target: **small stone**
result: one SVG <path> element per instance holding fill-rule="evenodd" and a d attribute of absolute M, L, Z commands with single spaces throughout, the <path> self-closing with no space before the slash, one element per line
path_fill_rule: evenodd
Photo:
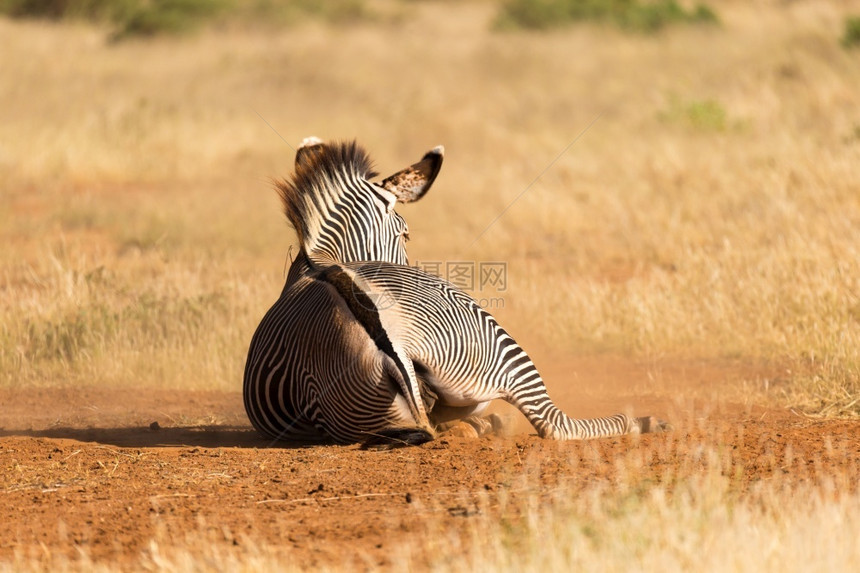
<path fill-rule="evenodd" d="M 149 429 L 152 431 L 157 431 L 161 429 L 161 428 L 158 422 L 157 421 L 153 421 L 149 426 Z"/>

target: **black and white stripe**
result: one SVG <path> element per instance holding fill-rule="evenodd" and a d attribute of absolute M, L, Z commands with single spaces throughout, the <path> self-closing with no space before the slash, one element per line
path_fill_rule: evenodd
<path fill-rule="evenodd" d="M 581 439 L 654 429 L 652 419 L 635 419 L 622 414 L 590 420 L 568 418 L 549 398 L 543 381 L 529 357 L 488 312 L 466 294 L 444 280 L 407 265 L 405 242 L 408 233 L 404 220 L 392 209 L 397 201 L 408 202 L 422 197 L 434 180 L 442 160 L 441 147 L 429 152 L 421 161 L 375 184 L 366 153 L 354 144 L 325 144 L 313 139 L 297 152 L 295 177 L 278 185 L 288 217 L 300 236 L 301 248 L 280 297 L 265 316 L 252 339 L 245 371 L 244 398 L 249 419 L 260 432 L 277 439 L 329 439 L 350 443 L 402 430 L 432 437 L 438 424 L 479 414 L 492 399 L 504 399 L 517 407 L 544 438 Z"/>

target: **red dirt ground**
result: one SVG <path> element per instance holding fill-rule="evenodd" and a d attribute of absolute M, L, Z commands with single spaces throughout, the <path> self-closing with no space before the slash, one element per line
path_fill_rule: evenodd
<path fill-rule="evenodd" d="M 367 567 L 391 565 L 390 549 L 425 529 L 429 519 L 442 527 L 457 527 L 481 510 L 479 502 L 503 490 L 510 496 L 525 495 L 516 484 L 531 483 L 528 494 L 618 483 L 619 460 L 637 468 L 636 482 L 654 484 L 700 474 L 712 460 L 702 453 L 708 447 L 729 453 L 736 474 L 733 485 L 740 490 L 777 475 L 805 483 L 836 477 L 843 487 L 856 488 L 860 467 L 860 427 L 856 421 L 811 419 L 780 408 L 738 404 L 742 379 L 761 385 L 779 382 L 773 373 L 735 366 L 693 363 L 643 364 L 600 358 L 555 361 L 549 379 L 569 379 L 574 383 L 566 393 L 550 385 L 552 395 L 571 415 L 582 416 L 628 411 L 637 415 L 652 414 L 672 421 L 675 430 L 664 434 L 568 443 L 544 441 L 529 433 L 528 425 L 515 419 L 511 436 L 470 439 L 447 437 L 418 447 L 386 451 L 362 451 L 356 446 L 294 447 L 272 444 L 256 436 L 245 418 L 240 393 L 79 389 L 2 390 L 0 399 L 0 563 L 14 558 L 40 560 L 86 555 L 95 561 L 132 567 L 152 550 L 151 539 L 203 539 L 220 546 L 266 545 L 282 549 L 292 565 L 301 568 L 349 563 Z"/>

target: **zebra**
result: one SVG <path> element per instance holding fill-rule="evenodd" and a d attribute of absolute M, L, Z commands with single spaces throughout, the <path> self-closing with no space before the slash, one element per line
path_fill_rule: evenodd
<path fill-rule="evenodd" d="M 501 399 L 512 404 L 526 417 L 541 437 L 564 440 L 605 437 L 667 429 L 664 423 L 652 417 L 633 417 L 623 414 L 591 419 L 570 418 L 551 401 L 539 372 L 527 354 L 484 308 L 468 295 L 444 279 L 408 265 L 405 244 L 409 237 L 407 222 L 394 210 L 395 204 L 417 201 L 428 192 L 441 167 L 445 150 L 440 146 L 428 151 L 419 162 L 377 182 L 368 153 L 354 142 L 330 142 L 308 137 L 297 150 L 293 177 L 275 182 L 287 218 L 299 236 L 300 250 L 292 263 L 281 295 L 263 318 L 252 338 L 245 367 L 243 397 L 248 418 L 259 432 L 275 440 L 316 440 L 383 445 L 419 444 L 434 439 L 441 431 L 465 420 L 481 435 L 498 428 L 497 419 L 482 416 L 492 400 Z"/>

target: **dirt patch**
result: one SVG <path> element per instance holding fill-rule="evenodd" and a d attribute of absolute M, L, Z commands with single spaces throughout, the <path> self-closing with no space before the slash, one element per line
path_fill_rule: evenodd
<path fill-rule="evenodd" d="M 545 495 L 560 488 L 583 489 L 599 482 L 611 487 L 621 479 L 619 467 L 636 467 L 635 481 L 648 485 L 700 475 L 713 461 L 705 452 L 716 449 L 725 453 L 734 468 L 732 486 L 742 491 L 775 476 L 806 483 L 833 480 L 842 488 L 856 488 L 860 467 L 860 435 L 856 421 L 810 419 L 785 410 L 718 401 L 686 387 L 688 379 L 720 381 L 726 387 L 752 375 L 731 366 L 691 365 L 652 366 L 590 358 L 553 366 L 552 370 L 572 380 L 588 376 L 596 381 L 589 386 L 552 389 L 571 413 L 584 416 L 626 410 L 669 418 L 676 428 L 671 433 L 582 442 L 551 443 L 528 433 L 474 440 L 444 438 L 419 447 L 383 452 L 338 446 L 278 446 L 258 437 L 246 422 L 239 393 L 81 389 L 1 391 L 0 444 L 0 559 L 89 556 L 92 560 L 132 565 L 153 550 L 152 539 L 205 539 L 213 545 L 240 548 L 255 544 L 278 547 L 299 568 L 350 563 L 368 567 L 391 565 L 391 549 L 425 530 L 428 520 L 445 528 L 460 528 L 494 496 Z"/>

